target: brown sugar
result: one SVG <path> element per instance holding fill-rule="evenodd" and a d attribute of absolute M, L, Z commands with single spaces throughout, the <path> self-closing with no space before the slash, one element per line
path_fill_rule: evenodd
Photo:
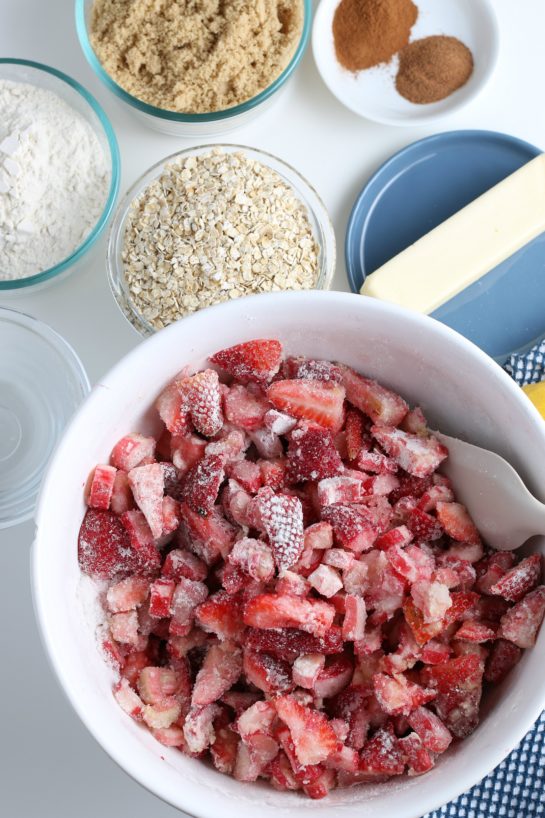
<path fill-rule="evenodd" d="M 418 16 L 418 10 L 412 0 L 341 0 L 334 15 L 333 26 L 334 41 L 337 58 L 344 67 L 354 72 L 369 68 L 388 61 L 399 51 L 408 44 L 411 30 Z"/>
<path fill-rule="evenodd" d="M 449 36 L 430 36 L 410 43 L 399 54 L 399 67 L 396 79 L 396 89 L 404 97 L 415 104 L 426 104 L 442 100 L 464 85 L 469 79 L 473 71 L 474 63 L 471 51 L 457 38 Z"/>

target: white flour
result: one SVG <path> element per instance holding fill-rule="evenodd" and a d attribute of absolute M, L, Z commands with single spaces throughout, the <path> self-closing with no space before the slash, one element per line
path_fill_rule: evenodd
<path fill-rule="evenodd" d="M 0 280 L 17 279 L 43 271 L 68 257 L 83 241 L 95 225 L 105 204 L 110 183 L 110 163 L 104 149 L 91 127 L 83 117 L 54 93 L 28 84 L 0 80 Z"/>

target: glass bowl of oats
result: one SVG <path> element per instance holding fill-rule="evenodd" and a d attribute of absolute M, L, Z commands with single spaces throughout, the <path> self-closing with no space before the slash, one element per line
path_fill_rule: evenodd
<path fill-rule="evenodd" d="M 107 264 L 110 286 L 121 311 L 138 332 L 146 336 L 204 307 L 256 293 L 289 290 L 329 289 L 334 274 L 336 255 L 334 230 L 324 204 L 314 189 L 294 168 L 272 155 L 253 148 L 236 145 L 204 145 L 176 153 L 154 165 L 135 182 L 119 205 L 110 229 Z"/>
<path fill-rule="evenodd" d="M 82 50 L 91 67 L 103 84 L 147 126 L 171 135 L 192 137 L 218 135 L 247 123 L 271 104 L 299 64 L 309 40 L 312 12 L 312 0 L 206 0 L 197 4 L 191 0 L 163 0 L 155 4 L 145 0 L 75 0 L 76 27 Z"/>

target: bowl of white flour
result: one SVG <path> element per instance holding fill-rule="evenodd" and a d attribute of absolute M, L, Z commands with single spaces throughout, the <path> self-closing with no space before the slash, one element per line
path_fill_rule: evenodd
<path fill-rule="evenodd" d="M 79 83 L 53 68 L 26 60 L 0 59 L 0 292 L 46 284 L 68 273 L 95 242 L 105 226 L 113 209 L 119 186 L 120 164 L 117 142 L 112 126 L 99 104 Z"/>

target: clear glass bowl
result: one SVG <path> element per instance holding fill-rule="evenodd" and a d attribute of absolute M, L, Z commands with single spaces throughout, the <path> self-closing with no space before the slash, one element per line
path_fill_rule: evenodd
<path fill-rule="evenodd" d="M 244 124 L 253 119 L 268 106 L 277 97 L 277 93 L 285 84 L 299 63 L 309 40 L 312 14 L 312 0 L 303 0 L 304 10 L 304 20 L 300 41 L 292 58 L 288 65 L 272 84 L 254 97 L 239 105 L 226 109 L 210 113 L 188 114 L 165 110 L 146 103 L 130 94 L 118 85 L 105 70 L 95 53 L 91 44 L 88 31 L 88 24 L 94 0 L 75 0 L 76 27 L 81 47 L 87 60 L 101 81 L 120 99 L 129 106 L 142 122 L 153 129 L 170 135 L 189 137 L 214 136 L 225 133 Z"/>
<path fill-rule="evenodd" d="M 293 190 L 298 199 L 305 205 L 312 230 L 319 249 L 318 266 L 318 277 L 315 289 L 329 290 L 335 272 L 336 256 L 336 246 L 334 229 L 325 205 L 315 190 L 293 167 L 271 154 L 246 146 L 231 144 L 211 144 L 194 147 L 172 154 L 154 165 L 139 178 L 128 191 L 119 204 L 111 224 L 108 242 L 107 261 L 108 276 L 111 289 L 119 307 L 126 318 L 138 332 L 145 336 L 153 334 L 157 331 L 137 310 L 130 296 L 125 278 L 122 257 L 123 244 L 126 224 L 134 200 L 138 198 L 146 187 L 161 175 L 165 166 L 177 159 L 209 153 L 214 149 L 221 149 L 224 153 L 242 152 L 249 158 L 273 169 Z"/>
<path fill-rule="evenodd" d="M 3 296 L 9 291 L 19 290 L 30 287 L 43 286 L 62 275 L 73 271 L 76 264 L 96 241 L 103 230 L 112 212 L 118 194 L 120 175 L 120 159 L 118 145 L 114 131 L 105 113 L 94 97 L 76 81 L 67 75 L 51 67 L 33 61 L 5 58 L 0 58 L 0 79 L 30 84 L 54 92 L 81 115 L 91 126 L 104 149 L 106 156 L 110 157 L 111 176 L 108 194 L 103 210 L 96 224 L 83 242 L 69 256 L 50 268 L 27 277 L 14 280 L 0 280 L 0 292 Z"/>
<path fill-rule="evenodd" d="M 88 378 L 78 357 L 70 345 L 49 326 L 25 314 L 6 308 L 0 308 L 0 348 L 7 352 L 0 357 L 0 529 L 20 523 L 32 516 L 42 476 L 52 453 L 68 421 L 90 390 Z"/>

